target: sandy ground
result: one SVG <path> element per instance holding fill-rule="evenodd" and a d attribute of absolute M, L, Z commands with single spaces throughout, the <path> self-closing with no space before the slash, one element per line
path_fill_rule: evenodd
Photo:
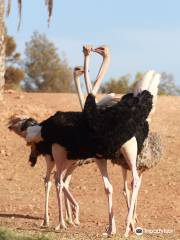
<path fill-rule="evenodd" d="M 44 195 L 43 177 L 45 172 L 45 166 L 43 157 L 39 158 L 38 164 L 33 168 L 29 167 L 28 159 L 29 149 L 21 138 L 9 131 L 7 127 L 8 118 L 14 113 L 32 116 L 39 120 L 46 118 L 56 111 L 80 110 L 77 96 L 72 94 L 38 94 L 16 93 L 6 93 L 4 101 L 0 108 L 1 115 L 0 122 L 0 134 L 1 138 L 0 143 L 0 225 L 14 229 L 17 231 L 48 232 L 54 232 L 54 227 L 58 222 L 58 215 L 55 188 L 53 185 L 50 200 L 50 229 L 41 229 L 40 226 L 43 217 Z M 142 239 L 180 239 L 180 159 L 180 97 L 159 97 L 156 112 L 153 116 L 151 125 L 151 129 L 160 133 L 162 137 L 164 148 L 163 157 L 161 162 L 158 166 L 144 174 L 142 186 L 139 194 L 138 209 L 138 226 L 145 228 L 149 230 L 156 229 L 168 229 L 172 231 L 170 234 L 150 235 L 144 235 Z M 71 184 L 71 188 L 80 205 L 80 217 L 81 225 L 78 227 L 72 227 L 55 234 L 55 238 L 60 239 L 65 236 L 68 239 L 96 239 L 100 237 L 106 226 L 108 221 L 107 216 L 107 203 L 100 174 L 95 164 L 89 164 L 75 170 Z M 120 167 L 109 164 L 109 175 L 114 188 L 114 194 L 113 198 L 115 214 L 117 226 L 117 240 L 123 235 L 125 228 L 125 220 L 127 212 L 125 201 L 122 192 L 122 179 Z M 133 235 L 132 239 L 137 238 Z"/>

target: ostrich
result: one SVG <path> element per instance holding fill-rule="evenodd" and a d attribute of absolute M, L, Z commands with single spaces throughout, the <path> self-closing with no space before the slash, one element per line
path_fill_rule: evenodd
<path fill-rule="evenodd" d="M 38 156 L 42 154 L 44 156 L 46 164 L 46 174 L 44 179 L 45 195 L 45 204 L 44 219 L 42 224 L 41 225 L 45 227 L 49 225 L 48 203 L 49 198 L 49 194 L 51 186 L 50 176 L 55 165 L 52 155 L 51 147 L 47 142 L 43 141 L 40 141 L 42 142 L 27 144 L 30 146 L 31 150 L 29 157 L 29 163 L 30 161 L 32 167 L 36 166 Z M 9 130 L 13 131 L 17 134 L 25 139 L 26 137 L 26 133 L 25 131 L 28 127 L 38 123 L 35 119 L 27 117 L 26 116 L 22 117 L 12 116 L 9 120 L 9 127 L 8 125 Z"/>
<path fill-rule="evenodd" d="M 103 175 L 104 183 L 105 183 L 105 187 L 107 191 L 108 193 L 111 188 L 111 186 L 107 177 L 107 174 L 105 174 L 106 176 Z M 100 167 L 101 171 L 106 172 L 106 163 L 102 160 L 99 162 L 98 159 L 97 158 L 97 163 L 98 161 L 99 163 L 98 165 L 100 164 Z M 110 235 L 112 232 L 113 234 L 112 227 L 113 229 L 115 232 L 115 227 L 112 226 L 114 226 L 115 226 L 115 224 L 115 222 L 111 220 L 114 219 L 112 215 L 111 215 L 111 219 L 110 222 L 112 221 L 114 224 L 114 225 L 113 224 L 110 224 L 109 231 Z M 33 134 L 35 133 L 33 132 L 32 131 L 33 129 L 31 127 L 31 131 L 30 132 L 28 132 L 29 129 L 28 128 L 26 132 Z M 35 141 L 39 141 L 39 139 L 42 139 L 40 138 L 38 139 L 36 136 L 34 139 Z M 112 203 L 111 201 L 111 197 L 109 197 L 109 200 L 110 204 Z M 39 127 L 38 129 L 36 125 L 36 128 L 34 130 L 35 130 L 39 129 Z M 71 198 L 70 194 L 69 197 L 70 198 Z M 32 137 L 32 136 L 33 135 L 29 136 Z M 65 187 L 64 190 L 66 190 Z M 104 164 L 104 168 L 103 166 Z M 112 214 L 112 212 L 110 213 Z M 126 164 L 127 166 L 127 163 Z"/>
<path fill-rule="evenodd" d="M 44 178 L 45 194 L 45 200 L 44 217 L 43 222 L 41 226 L 45 227 L 49 226 L 49 220 L 48 207 L 49 195 L 52 183 L 51 184 L 50 178 L 54 168 L 55 164 L 52 154 L 51 146 L 52 145 L 45 141 L 41 141 L 37 143 L 26 144 L 30 146 L 31 150 L 29 157 L 29 161 L 32 167 L 36 165 L 38 157 L 41 155 L 43 155 L 45 159 L 46 167 L 46 173 Z M 26 132 L 25 130 L 30 126 L 37 125 L 38 121 L 33 118 L 32 118 L 25 116 L 17 117 L 19 116 L 14 115 L 10 117 L 8 125 L 9 130 L 10 130 L 14 132 L 18 135 L 26 139 Z M 66 222 L 71 225 L 79 225 L 79 220 L 78 216 L 75 216 L 73 220 L 72 218 L 71 210 L 72 208 L 74 214 L 74 208 L 70 206 L 69 202 L 65 196 L 66 218 Z M 84 159 L 86 160 L 81 160 L 77 161 L 73 168 L 69 169 L 66 174 L 64 178 L 64 182 L 68 188 L 71 178 L 72 173 L 74 169 L 78 166 L 79 166 L 93 162 L 93 159 Z M 79 77 L 84 73 L 84 69 L 82 66 L 78 66 L 74 68 L 74 76 L 75 84 L 77 84 L 77 88 L 79 89 L 78 83 L 79 85 L 80 83 Z M 83 96 L 82 93 L 81 91 L 80 98 L 80 100 Z"/>
<path fill-rule="evenodd" d="M 141 152 L 138 156 L 137 162 L 137 166 L 140 172 L 141 178 L 142 180 L 142 174 L 145 170 L 153 167 L 159 162 L 161 155 L 161 143 L 160 136 L 156 133 L 150 132 L 147 138 L 144 143 L 143 148 Z M 91 51 L 95 52 L 99 54 L 103 57 L 103 61 L 95 82 L 93 88 L 91 84 L 92 83 L 86 84 L 87 93 L 90 89 L 95 96 L 99 88 L 102 80 L 107 70 L 110 60 L 110 55 L 109 48 L 105 45 L 93 49 L 91 45 L 83 45 L 84 61 L 84 77 L 86 81 L 90 82 L 89 71 L 89 59 Z M 111 106 L 117 103 L 121 99 L 111 93 L 102 98 L 98 103 L 97 101 L 97 106 L 102 108 Z M 128 169 L 126 165 L 122 164 L 122 173 L 124 182 L 124 186 L 123 191 L 128 209 L 130 208 L 130 192 L 128 188 L 127 175 Z M 81 87 L 80 83 L 76 84 L 79 98 L 82 107 L 84 103 L 84 98 Z M 133 215 L 133 220 L 131 224 L 131 228 L 134 229 L 134 223 L 137 222 L 137 218 L 136 211 L 137 201 L 136 201 L 134 210 Z M 140 86 L 141 88 L 141 83 L 136 86 L 135 93 L 136 94 L 138 93 Z M 156 97 L 154 97 L 154 104 L 155 106 Z M 118 161 L 112 163 L 118 164 Z M 157 79 L 160 76 L 156 75 Z M 152 112 L 156 109 L 154 108 Z M 147 120 L 150 121 L 150 119 Z"/>
<path fill-rule="evenodd" d="M 51 148 L 46 141 L 42 141 L 38 143 L 32 143 L 30 144 L 31 150 L 30 157 L 29 155 L 29 160 L 31 164 L 31 166 L 35 166 L 38 156 L 42 154 L 45 158 L 46 166 L 46 174 L 44 179 L 45 191 L 45 204 L 44 219 L 42 225 L 43 226 L 47 226 L 49 225 L 48 204 L 49 194 L 51 186 L 51 184 L 50 177 L 55 164 L 54 163 L 51 151 Z M 14 131 L 17 134 L 24 138 L 25 138 L 25 130 L 28 127 L 38 123 L 35 119 L 26 117 L 20 118 L 14 116 L 10 118 L 9 125 L 9 129 Z M 79 89 L 78 93 L 80 93 L 79 100 L 80 98 L 80 103 L 83 97 L 82 90 L 81 92 L 79 77 L 83 74 L 84 70 L 84 68 L 80 66 L 79 66 L 74 69 L 74 78 L 77 89 Z M 94 161 L 89 159 L 87 160 L 81 160 L 77 162 L 76 166 L 72 169 L 68 171 L 64 179 L 67 188 L 69 184 L 71 179 L 71 174 L 74 169 L 78 166 L 91 162 L 93 162 Z M 65 196 L 66 211 L 67 221 L 69 224 L 73 224 L 70 207 L 69 202 Z M 79 224 L 79 219 L 76 217 L 73 222 L 77 225 Z M 82 104 L 81 102 L 81 107 L 83 108 L 84 103 Z"/>
<path fill-rule="evenodd" d="M 31 144 L 27 144 L 31 149 L 31 151 L 29 157 L 29 161 L 32 167 L 36 165 L 38 157 L 41 155 L 43 155 L 45 159 L 46 165 L 46 172 L 44 180 L 45 192 L 45 200 L 44 217 L 43 221 L 42 226 L 45 227 L 49 226 L 49 218 L 48 209 L 49 195 L 52 183 L 51 184 L 50 178 L 55 165 L 55 163 L 52 155 L 51 144 L 50 144 L 46 141 L 41 141 L 37 143 L 35 143 L 31 142 Z M 38 121 L 33 118 L 30 118 L 26 116 L 23 116 L 19 117 L 15 115 L 10 117 L 8 125 L 9 130 L 13 131 L 14 132 L 18 135 L 26 139 L 26 129 L 31 126 L 37 125 Z M 90 158 L 85 160 L 79 160 L 72 168 L 68 170 L 64 178 L 64 182 L 68 188 L 71 178 L 71 174 L 74 169 L 78 166 L 91 162 Z M 66 220 L 68 224 L 73 225 L 79 225 L 79 219 L 77 215 L 72 221 L 71 209 L 69 203 L 65 197 L 66 211 Z M 76 67 L 74 70 L 74 76 L 75 82 L 79 82 L 79 78 L 83 73 L 84 72 L 83 67 Z M 72 210 L 74 210 L 73 208 L 72 206 Z"/>
<path fill-rule="evenodd" d="M 46 162 L 47 166 L 47 171 L 45 179 L 45 212 L 44 217 L 43 226 L 48 226 L 49 221 L 48 212 L 48 198 L 51 185 L 50 179 L 50 175 L 54 166 L 54 164 L 52 156 L 51 149 L 45 141 L 37 143 L 35 143 L 31 144 L 31 152 L 29 160 L 30 161 L 32 166 L 36 165 L 37 157 L 41 154 L 45 155 Z M 151 159 L 150 164 L 156 160 L 157 162 L 159 150 L 158 147 L 158 138 L 155 134 L 150 134 L 148 138 L 146 140 L 144 144 L 144 146 L 137 160 L 137 166 L 145 168 L 147 165 L 147 161 L 146 159 L 143 163 L 143 158 L 147 156 L 147 152 L 148 154 L 149 159 Z M 32 126 L 38 122 L 36 121 L 31 118 L 24 118 L 22 119 L 13 117 L 10 121 L 9 125 L 9 129 L 14 131 L 16 133 L 23 137 L 27 136 L 25 131 L 27 127 Z M 75 67 L 74 72 L 75 82 L 78 87 L 78 93 L 81 92 L 80 95 L 83 96 L 81 88 L 79 78 L 81 74 L 82 76 L 83 71 L 83 67 Z M 66 186 L 68 186 L 71 178 L 71 174 L 74 169 L 78 166 L 82 165 L 84 163 L 92 162 L 92 160 L 90 161 L 86 160 L 86 161 L 82 160 L 81 161 L 77 161 L 77 163 L 74 167 L 74 168 L 67 172 L 65 177 L 64 179 Z M 69 218 L 69 223 L 72 223 L 72 219 L 69 204 L 65 200 L 67 210 L 68 220 Z M 79 219 L 75 218 L 75 224 L 79 224 Z M 121 162 L 121 166 L 124 160 L 122 158 Z M 126 170 L 127 166 L 126 163 L 124 169 Z M 117 162 L 112 162 L 117 164 L 119 163 Z M 150 168 L 152 166 L 151 165 L 147 167 Z M 107 191 L 107 194 L 111 194 Z M 154 158 L 154 161 L 151 160 Z M 129 202 L 129 198 L 128 201 L 126 202 Z M 123 158 L 123 156 L 120 157 Z"/>
<path fill-rule="evenodd" d="M 147 136 L 149 129 L 147 119 L 153 107 L 153 99 L 157 94 L 157 88 L 160 76 L 151 70 L 145 76 L 139 84 L 137 94 L 127 94 L 116 104 L 108 108 L 102 109 L 97 109 L 94 96 L 91 94 L 88 95 L 83 112 L 59 112 L 37 125 L 28 127 L 26 131 L 26 138 L 27 142 L 38 142 L 44 140 L 52 144 L 52 154 L 55 161 L 57 172 L 56 178 L 57 180 L 57 193 L 59 209 L 59 218 L 61 227 L 66 227 L 63 216 L 62 197 L 62 191 L 73 205 L 77 206 L 77 202 L 69 190 L 64 183 L 63 178 L 66 172 L 76 163 L 77 159 L 95 158 L 103 178 L 106 190 L 111 193 L 108 197 L 109 221 L 109 225 L 108 234 L 112 234 L 116 232 L 115 223 L 112 206 L 112 187 L 108 179 L 107 168 L 107 159 L 111 159 L 115 161 L 123 155 L 132 172 L 133 180 L 133 188 L 127 220 L 125 235 L 128 235 L 129 231 L 135 204 L 141 180 L 136 167 L 136 163 L 137 155 L 142 148 L 143 143 Z M 78 214 L 79 209 L 75 209 L 76 213 Z"/>

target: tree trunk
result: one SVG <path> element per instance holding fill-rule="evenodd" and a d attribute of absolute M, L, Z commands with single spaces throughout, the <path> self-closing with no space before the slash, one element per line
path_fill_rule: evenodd
<path fill-rule="evenodd" d="M 4 14 L 5 4 L 5 0 L 0 0 L 0 102 L 3 98 L 3 94 L 5 81 L 4 79 L 5 69 L 5 43 L 4 38 L 5 40 L 4 35 L 5 31 L 4 30 Z"/>

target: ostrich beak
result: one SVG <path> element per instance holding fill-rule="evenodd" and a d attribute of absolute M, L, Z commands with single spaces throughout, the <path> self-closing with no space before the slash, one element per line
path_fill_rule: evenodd
<path fill-rule="evenodd" d="M 103 51 L 99 48 L 94 48 L 96 49 L 92 49 L 92 51 L 97 53 L 102 54 Z"/>

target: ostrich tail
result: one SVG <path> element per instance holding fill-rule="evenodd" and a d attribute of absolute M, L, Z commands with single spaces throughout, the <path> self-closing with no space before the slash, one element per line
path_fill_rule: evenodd
<path fill-rule="evenodd" d="M 160 81 L 161 75 L 159 73 L 155 73 L 152 79 L 151 80 L 149 85 L 148 90 L 153 96 L 153 104 L 151 112 L 151 114 L 155 112 L 155 107 L 157 100 L 158 88 Z"/>
<path fill-rule="evenodd" d="M 111 93 L 101 98 L 99 102 L 97 104 L 98 107 L 102 107 L 108 105 L 108 103 L 112 101 L 115 96 L 115 94 L 113 93 Z"/>
<path fill-rule="evenodd" d="M 158 88 L 160 81 L 161 75 L 158 73 L 154 73 L 154 74 L 151 80 L 150 81 L 149 85 L 147 90 L 154 96 L 152 97 L 156 97 L 158 93 Z"/>
<path fill-rule="evenodd" d="M 149 70 L 140 81 L 138 81 L 135 87 L 134 92 L 134 96 L 136 96 L 145 90 L 147 90 L 153 97 L 152 109 L 150 113 L 150 114 L 154 112 L 155 110 L 155 105 L 157 100 L 158 88 L 160 81 L 161 76 L 160 74 L 155 72 L 154 70 Z M 150 121 L 150 118 L 148 118 L 148 121 Z"/>
<path fill-rule="evenodd" d="M 155 73 L 155 71 L 153 70 L 148 71 L 145 75 L 144 75 L 142 79 L 138 81 L 136 85 L 133 94 L 134 92 L 134 96 L 136 96 L 140 93 L 145 90 L 148 90 L 150 82 L 151 82 L 151 80 L 153 77 Z"/>

